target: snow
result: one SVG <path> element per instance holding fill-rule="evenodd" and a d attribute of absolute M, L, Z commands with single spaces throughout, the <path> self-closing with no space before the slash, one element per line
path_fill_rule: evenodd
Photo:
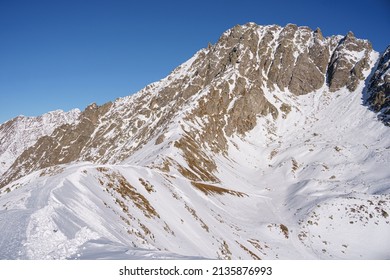
<path fill-rule="evenodd" d="M 3 208 L 0 212 L 2 233 L 0 240 L 1 251 L 0 258 L 5 259 L 27 258 L 32 259 L 62 259 L 94 254 L 102 254 L 106 248 L 99 247 L 102 252 L 91 249 L 91 244 L 98 244 L 102 240 L 106 240 L 105 244 L 109 245 L 113 242 L 122 248 L 132 249 L 131 247 L 123 245 L 124 240 L 123 235 L 126 230 L 123 224 L 119 222 L 119 228 L 113 221 L 118 222 L 119 218 L 112 212 L 103 207 L 104 191 L 96 192 L 96 185 L 91 186 L 88 182 L 84 185 L 79 183 L 80 173 L 73 173 L 75 169 L 79 171 L 86 166 L 82 164 L 79 168 L 72 167 L 63 174 L 53 177 L 48 180 L 41 178 L 31 178 L 35 183 L 31 184 L 22 179 L 19 184 L 27 183 L 22 192 L 20 187 L 11 191 L 17 198 L 15 205 L 7 199 L 7 194 L 0 198 Z M 108 205 L 113 204 L 106 198 Z M 14 222 L 10 224 L 9 220 L 13 218 Z M 135 247 L 133 254 L 137 255 Z M 39 177 L 33 173 L 32 177 Z M 140 252 L 139 256 L 147 252 Z M 20 196 L 25 193 L 29 195 Z"/>

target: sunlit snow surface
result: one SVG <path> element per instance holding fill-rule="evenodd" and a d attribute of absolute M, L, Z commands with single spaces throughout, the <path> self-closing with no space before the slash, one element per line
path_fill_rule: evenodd
<path fill-rule="evenodd" d="M 104 206 L 106 201 L 116 207 L 115 203 L 103 189 L 97 189 L 93 182 L 89 185 L 87 177 L 82 178 L 79 172 L 93 167 L 89 165 L 81 165 L 76 167 L 72 167 L 60 174 L 49 179 L 37 178 L 39 173 L 34 174 L 16 184 L 15 189 L 9 194 L 3 195 L 0 199 L 2 206 L 0 213 L 0 226 L 1 230 L 0 241 L 0 259 L 121 259 L 195 259 L 200 257 L 196 256 L 188 257 L 158 250 L 132 247 L 130 239 L 126 239 L 126 227 L 121 223 L 116 211 L 111 210 L 108 205 Z M 8 200 L 11 193 L 14 200 Z M 29 183 L 30 179 L 34 183 Z"/>

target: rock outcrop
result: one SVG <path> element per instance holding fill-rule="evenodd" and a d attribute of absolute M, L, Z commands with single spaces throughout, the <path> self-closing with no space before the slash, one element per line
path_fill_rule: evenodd
<path fill-rule="evenodd" d="M 357 39 L 352 32 L 349 32 L 339 43 L 332 55 L 330 63 L 328 67 L 327 78 L 328 84 L 331 91 L 335 91 L 345 86 L 351 91 L 357 90 L 358 83 L 364 79 L 363 71 L 369 70 L 369 63 L 370 57 L 369 55 L 372 50 L 371 44 L 367 41 Z"/>
<path fill-rule="evenodd" d="M 369 95 L 368 102 L 370 106 L 375 112 L 379 112 L 379 119 L 383 121 L 387 126 L 390 126 L 390 45 L 381 56 L 379 60 L 378 65 L 369 83 L 368 89 Z"/>
<path fill-rule="evenodd" d="M 38 117 L 31 117 L 19 116 L 0 125 L 0 176 L 5 172 L 22 153 L 37 142 L 41 138 L 52 134 L 57 127 L 67 124 L 76 124 L 80 111 L 76 109 L 68 112 L 64 112 L 60 110 L 47 113 Z"/>

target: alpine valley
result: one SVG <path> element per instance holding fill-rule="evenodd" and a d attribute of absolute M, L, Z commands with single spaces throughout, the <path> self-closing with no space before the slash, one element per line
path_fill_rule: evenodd
<path fill-rule="evenodd" d="M 136 94 L 99 106 L 91 104 L 84 111 L 74 110 L 70 112 L 55 111 L 39 117 L 18 117 L 0 125 L 0 259 L 390 259 L 390 47 L 381 53 L 373 50 L 369 41 L 356 38 L 352 32 L 344 36 L 324 37 L 319 29 L 315 30 L 290 24 L 284 27 L 275 25 L 265 26 L 249 23 L 226 30 L 215 44 L 201 50 L 163 79 L 146 87 Z"/>

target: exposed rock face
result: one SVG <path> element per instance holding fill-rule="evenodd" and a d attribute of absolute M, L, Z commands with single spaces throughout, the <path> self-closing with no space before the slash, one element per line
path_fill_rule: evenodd
<path fill-rule="evenodd" d="M 228 145 L 226 138 L 235 134 L 243 135 L 255 127 L 259 118 L 268 116 L 274 120 L 280 117 L 286 118 L 292 106 L 282 102 L 278 107 L 270 101 L 269 92 L 290 92 L 294 95 L 301 95 L 309 93 L 328 85 L 331 92 L 346 86 L 351 92 L 355 90 L 359 82 L 364 79 L 363 71 L 368 70 L 370 55 L 372 48 L 369 42 L 355 38 L 351 32 L 346 37 L 336 36 L 325 38 L 319 29 L 314 31 L 307 27 L 300 27 L 290 24 L 285 27 L 275 26 L 259 26 L 251 22 L 242 26 L 236 26 L 223 34 L 216 44 L 201 50 L 191 59 L 177 68 L 166 78 L 145 88 L 135 95 L 101 106 L 91 105 L 81 114 L 78 124 L 64 124 L 38 141 L 17 158 L 10 169 L 0 181 L 2 186 L 32 171 L 51 166 L 76 161 L 89 161 L 97 163 L 119 163 L 128 159 L 146 145 L 160 145 L 163 151 L 179 151 L 184 161 L 178 161 L 164 155 L 144 154 L 140 157 L 132 157 L 130 161 L 135 164 L 142 162 L 165 169 L 173 169 L 192 180 L 198 180 L 214 182 L 218 181 L 213 174 L 216 170 L 213 153 L 224 154 Z M 180 138 L 172 136 L 172 131 L 179 131 Z"/>
<path fill-rule="evenodd" d="M 89 140 L 92 133 L 97 125 L 102 114 L 110 107 L 110 103 L 109 103 L 99 108 L 95 103 L 89 106 L 79 115 L 77 123 L 66 123 L 57 126 L 50 136 L 50 133 L 39 138 L 34 145 L 29 147 L 22 152 L 12 165 L 10 169 L 4 174 L 5 179 L 3 179 L 6 184 L 16 178 L 29 173 L 33 171 L 48 167 L 71 162 L 79 159 L 81 151 L 86 145 Z"/>
<path fill-rule="evenodd" d="M 390 126 L 390 45 L 381 56 L 377 67 L 370 81 L 369 85 L 368 90 L 370 94 L 368 101 L 372 109 L 377 112 L 380 112 L 379 117 L 386 125 Z"/>
<path fill-rule="evenodd" d="M 76 122 L 80 113 L 78 109 L 67 112 L 64 112 L 60 110 L 51 112 L 38 117 L 29 117 L 19 116 L 1 125 L 0 126 L 0 176 L 12 165 L 13 161 L 17 158 L 27 149 L 35 144 L 41 137 L 49 135 L 58 127 L 65 124 L 72 124 Z"/>
<path fill-rule="evenodd" d="M 269 87 L 275 84 L 281 89 L 288 88 L 293 94 L 304 94 L 320 88 L 324 82 L 323 68 L 320 62 L 318 66 L 314 63 L 314 59 L 319 62 L 327 60 L 329 55 L 329 50 L 326 48 L 324 39 L 321 35 L 320 31 L 314 32 L 308 28 L 302 27 L 299 28 L 294 25 L 288 25 L 281 31 L 277 47 L 273 57 L 273 61 L 267 75 L 269 79 L 268 82 Z"/>
<path fill-rule="evenodd" d="M 372 50 L 371 44 L 367 41 L 356 39 L 353 33 L 349 32 L 339 43 L 331 58 L 327 74 L 327 78 L 330 90 L 335 91 L 345 86 L 352 92 L 356 89 L 359 82 L 364 79 L 363 71 L 369 69 L 369 55 Z"/>

